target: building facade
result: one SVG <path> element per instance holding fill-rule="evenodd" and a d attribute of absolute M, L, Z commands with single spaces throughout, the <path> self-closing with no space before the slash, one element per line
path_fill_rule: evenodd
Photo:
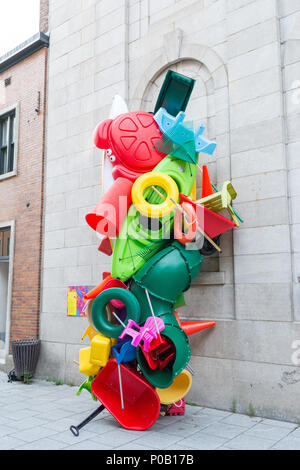
<path fill-rule="evenodd" d="M 12 51 L 0 58 L 0 263 L 0 363 L 3 368 L 11 368 L 9 354 L 11 342 L 16 340 L 35 339 L 39 338 L 40 290 L 42 225 L 45 130 L 46 78 L 48 42 L 48 36 L 42 33 L 38 33 Z"/>
<path fill-rule="evenodd" d="M 42 345 L 39 375 L 57 377 L 67 382 L 82 380 L 73 361 L 78 359 L 79 341 L 88 321 L 82 318 L 67 318 L 67 287 L 72 285 L 96 285 L 102 278 L 102 272 L 110 269 L 110 259 L 97 252 L 98 238 L 85 223 L 85 215 L 97 202 L 101 193 L 101 153 L 93 146 L 93 130 L 99 121 L 108 117 L 113 95 L 120 94 L 128 102 L 130 110 L 152 111 L 167 69 L 172 69 L 196 79 L 197 83 L 188 109 L 187 118 L 206 125 L 208 137 L 219 144 L 213 157 L 201 156 L 201 163 L 207 164 L 213 181 L 218 185 L 230 179 L 239 195 L 234 205 L 245 221 L 239 229 L 222 237 L 222 254 L 206 260 L 201 273 L 187 295 L 188 306 L 180 311 L 181 318 L 188 320 L 214 319 L 217 323 L 215 329 L 191 337 L 193 386 L 188 399 L 201 405 L 246 412 L 250 410 L 264 416 L 294 420 L 300 417 L 299 393 L 300 389 L 299 349 L 300 341 L 300 210 L 300 2 L 296 0 L 93 0 L 80 1 L 51 0 L 49 15 L 51 42 L 48 77 L 47 151 L 45 181 L 45 213 L 40 334 Z"/>

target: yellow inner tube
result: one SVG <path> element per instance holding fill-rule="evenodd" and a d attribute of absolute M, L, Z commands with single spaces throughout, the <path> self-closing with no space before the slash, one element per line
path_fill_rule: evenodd
<path fill-rule="evenodd" d="M 179 196 L 179 191 L 176 182 L 169 176 L 160 172 L 148 172 L 138 178 L 135 182 L 132 188 L 132 201 L 136 209 L 143 215 L 149 218 L 161 218 L 171 213 L 175 209 L 174 204 L 171 200 L 171 198 L 176 202 L 178 202 Z M 158 186 L 164 190 L 167 194 L 165 201 L 160 204 L 151 204 L 146 201 L 144 195 L 144 191 L 151 186 Z"/>
<path fill-rule="evenodd" d="M 192 376 L 187 370 L 183 370 L 175 379 L 171 386 L 165 389 L 156 388 L 156 393 L 157 391 L 159 397 L 162 404 L 168 405 L 177 402 L 186 396 L 190 389 L 192 385 Z"/>

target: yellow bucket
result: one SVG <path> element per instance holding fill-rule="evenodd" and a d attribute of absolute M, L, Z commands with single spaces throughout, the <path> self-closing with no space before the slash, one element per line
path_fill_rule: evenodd
<path fill-rule="evenodd" d="M 159 396 L 161 404 L 169 405 L 170 404 L 175 403 L 184 398 L 189 391 L 192 385 L 192 376 L 187 370 L 183 370 L 175 379 L 171 386 L 165 389 L 155 388 Z"/>

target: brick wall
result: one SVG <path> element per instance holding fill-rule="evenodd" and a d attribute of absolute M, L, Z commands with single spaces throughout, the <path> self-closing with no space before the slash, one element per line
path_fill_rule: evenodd
<path fill-rule="evenodd" d="M 16 103 L 19 103 L 18 155 L 17 176 L 0 181 L 0 222 L 15 220 L 15 243 L 13 271 L 13 283 L 11 313 L 11 328 L 10 332 L 11 340 L 38 338 L 39 331 L 40 287 L 41 241 L 42 206 L 43 190 L 43 159 L 44 137 L 45 99 L 45 76 L 47 56 L 47 49 L 44 48 L 1 74 L 0 75 L 0 82 L 11 76 L 11 85 L 5 88 L 5 103 L 0 105 L 0 110 Z M 36 112 L 39 91 L 40 93 L 40 115 Z"/>
<path fill-rule="evenodd" d="M 49 4 L 49 0 L 40 0 L 40 31 L 46 33 L 48 30 L 48 24 Z"/>

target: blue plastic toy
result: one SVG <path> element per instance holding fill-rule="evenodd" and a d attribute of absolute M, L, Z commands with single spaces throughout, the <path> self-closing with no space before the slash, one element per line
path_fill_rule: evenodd
<path fill-rule="evenodd" d="M 184 122 L 186 114 L 182 111 L 175 117 L 168 113 L 165 108 L 160 108 L 158 112 L 155 114 L 154 118 L 165 138 L 160 148 L 163 153 L 165 144 L 166 152 L 170 153 L 178 158 L 197 163 L 197 154 L 201 152 L 211 155 L 213 154 L 216 147 L 216 143 L 209 140 L 202 135 L 205 129 L 204 125 L 197 127 L 195 131 L 192 126 L 189 128 L 188 124 Z M 166 143 L 170 140 L 175 146 L 172 151 Z M 182 152 L 183 148 L 186 152 Z M 181 149 L 181 154 L 178 153 Z"/>
<path fill-rule="evenodd" d="M 136 347 L 132 346 L 131 341 L 126 340 L 119 343 L 112 348 L 112 352 L 117 361 L 118 364 L 129 362 L 136 359 L 137 355 L 137 351 Z"/>

